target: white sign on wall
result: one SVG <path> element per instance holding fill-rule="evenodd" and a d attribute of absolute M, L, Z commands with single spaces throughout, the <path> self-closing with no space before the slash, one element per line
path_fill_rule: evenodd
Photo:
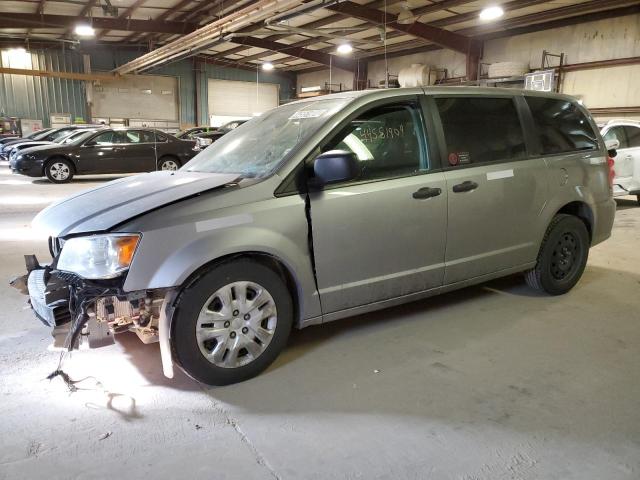
<path fill-rule="evenodd" d="M 537 91 L 550 92 L 555 90 L 555 70 L 547 70 L 545 71 L 539 71 L 531 73 L 525 75 L 525 89 Z"/>

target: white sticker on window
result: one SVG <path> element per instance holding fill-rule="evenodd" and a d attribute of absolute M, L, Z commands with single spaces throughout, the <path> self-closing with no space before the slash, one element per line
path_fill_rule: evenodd
<path fill-rule="evenodd" d="M 489 172 L 485 175 L 487 176 L 487 180 L 494 180 L 512 177 L 514 176 L 514 173 L 512 169 L 508 170 L 506 170 L 491 172 Z"/>
<path fill-rule="evenodd" d="M 327 111 L 323 109 L 324 110 L 307 110 L 299 111 L 293 114 L 289 119 L 290 120 L 305 118 L 314 118 L 319 117 Z"/>

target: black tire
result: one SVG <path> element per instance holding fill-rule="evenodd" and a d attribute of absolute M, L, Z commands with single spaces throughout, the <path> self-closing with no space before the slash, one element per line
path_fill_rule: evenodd
<path fill-rule="evenodd" d="M 164 156 L 158 160 L 157 166 L 158 170 L 162 170 L 175 171 L 181 167 L 181 163 L 178 158 L 171 156 Z"/>
<path fill-rule="evenodd" d="M 263 265 L 248 259 L 241 259 L 217 265 L 186 287 L 179 296 L 173 318 L 171 341 L 175 359 L 181 368 L 194 379 L 208 385 L 225 385 L 240 382 L 256 376 L 267 368 L 285 347 L 293 323 L 294 311 L 292 299 L 285 283 L 278 273 Z M 216 365 L 205 357 L 195 333 L 200 313 L 212 296 L 219 290 L 235 282 L 252 282 L 261 286 L 272 296 L 277 313 L 277 321 L 270 341 L 261 353 L 247 364 L 231 368 Z M 239 321 L 242 314 L 234 313 L 232 322 Z M 230 331 L 237 327 L 224 325 Z M 203 341 L 202 348 L 207 345 Z"/>
<path fill-rule="evenodd" d="M 640 194 L 636 196 L 637 202 L 640 207 Z"/>
<path fill-rule="evenodd" d="M 560 214 L 554 217 L 546 232 L 539 252 L 536 266 L 525 273 L 525 278 L 529 286 L 552 295 L 560 295 L 566 293 L 574 287 L 582 276 L 587 262 L 590 243 L 588 231 L 582 220 L 572 215 Z"/>
<path fill-rule="evenodd" d="M 73 164 L 68 160 L 64 158 L 54 158 L 47 161 L 44 170 L 46 177 L 53 183 L 61 184 L 62 183 L 67 183 L 71 181 L 74 175 L 75 171 Z"/>

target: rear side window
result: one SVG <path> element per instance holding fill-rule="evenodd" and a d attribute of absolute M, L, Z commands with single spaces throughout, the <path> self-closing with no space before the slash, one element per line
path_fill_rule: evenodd
<path fill-rule="evenodd" d="M 445 136 L 447 160 L 450 166 L 461 166 L 467 164 L 474 164 L 522 159 L 526 157 L 526 149 L 524 137 L 517 110 L 513 98 L 463 97 L 456 96 L 447 98 L 435 98 Z"/>
<path fill-rule="evenodd" d="M 640 128 L 632 126 L 623 126 L 624 130 L 626 134 L 628 142 L 628 146 L 632 148 L 636 147 L 640 147 Z"/>
<path fill-rule="evenodd" d="M 587 118 L 582 112 L 577 105 L 571 102 L 559 99 L 540 97 L 525 97 L 530 108 L 536 128 L 541 147 L 541 154 L 552 154 L 586 150 L 598 149 L 597 138 Z"/>
<path fill-rule="evenodd" d="M 627 135 L 623 126 L 617 126 L 609 129 L 604 136 L 604 141 L 613 140 L 617 140 L 620 144 L 619 149 L 628 148 L 629 145 L 627 139 Z"/>

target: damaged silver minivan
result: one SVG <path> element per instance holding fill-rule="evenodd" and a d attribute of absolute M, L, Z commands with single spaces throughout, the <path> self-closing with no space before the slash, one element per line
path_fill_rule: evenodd
<path fill-rule="evenodd" d="M 133 330 L 144 343 L 159 341 L 164 372 L 171 378 L 175 362 L 194 379 L 217 386 L 245 380 L 264 370 L 283 349 L 292 327 L 300 328 L 411 301 L 522 271 L 531 286 L 553 295 L 565 293 L 577 283 L 586 265 L 589 248 L 609 238 L 616 210 L 612 195 L 612 162 L 590 114 L 571 97 L 515 90 L 436 87 L 348 92 L 295 102 L 276 108 L 230 132 L 176 172 L 156 172 L 124 178 L 74 196 L 48 207 L 34 219 L 35 227 L 49 231 L 52 262 L 42 266 L 33 255 L 27 257 L 29 296 L 35 313 L 70 350 L 81 341 L 97 346 L 112 342 L 114 334 Z"/>

